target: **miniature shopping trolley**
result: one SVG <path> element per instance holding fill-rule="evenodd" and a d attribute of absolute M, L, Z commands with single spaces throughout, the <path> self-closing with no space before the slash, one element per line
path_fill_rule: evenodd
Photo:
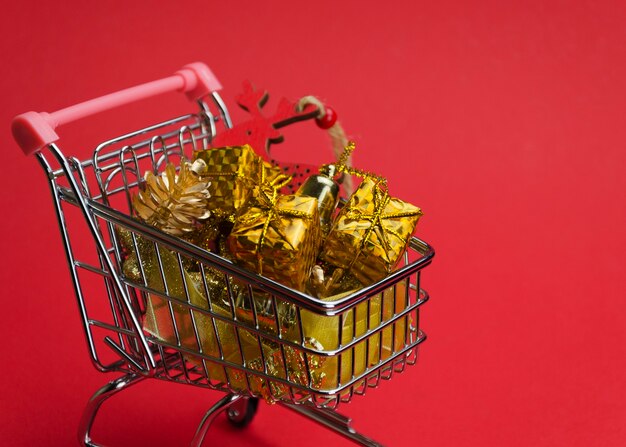
<path fill-rule="evenodd" d="M 429 297 L 420 286 L 421 270 L 431 262 L 435 252 L 427 243 L 413 236 L 400 267 L 383 280 L 333 301 L 314 298 L 241 268 L 226 259 L 133 218 L 132 198 L 142 186 L 142 174 L 146 171 L 161 172 L 170 160 L 190 155 L 192 151 L 212 148 L 217 136 L 234 128 L 227 109 L 218 92 L 221 86 L 207 66 L 197 63 L 186 66 L 171 77 L 134 87 L 48 114 L 29 112 L 14 118 L 13 135 L 26 154 L 35 154 L 48 178 L 91 360 L 98 371 L 124 374 L 97 391 L 87 404 L 79 429 L 79 442 L 94 447 L 89 431 L 104 400 L 147 377 L 223 391 L 227 394 L 206 412 L 191 445 L 200 446 L 214 418 L 224 410 L 231 424 L 244 427 L 255 415 L 259 397 L 274 401 L 317 422 L 362 446 L 381 445 L 350 428 L 350 420 L 336 412 L 337 407 L 416 363 L 419 345 L 427 336 L 418 328 L 420 307 Z M 57 144 L 57 127 L 95 113 L 163 93 L 181 91 L 198 104 L 199 110 L 109 140 L 97 146 L 90 159 L 66 157 Z M 205 275 L 200 275 L 203 302 L 193 298 L 185 286 L 182 295 L 173 293 L 172 276 L 185 277 L 185 266 L 191 262 L 203 273 L 209 271 L 226 287 L 226 301 L 218 311 Z M 130 277 L 123 267 L 129 252 L 120 239 L 124 238 L 139 254 L 138 243 L 153 248 L 163 287 L 157 289 L 142 276 Z M 171 337 L 160 337 L 145 328 L 146 313 L 152 300 L 159 300 L 169 318 Z M 304 321 L 321 321 L 338 334 L 335 347 L 315 345 L 307 336 Z M 251 306 L 250 318 L 241 318 L 237 311 L 243 294 Z M 316 379 L 315 365 L 324 362 L 327 379 L 323 387 Z M 245 343 L 256 345 L 260 362 L 247 359 Z M 283 330 L 286 313 L 297 330 L 288 337 Z M 286 366 L 294 358 L 301 363 L 298 373 Z M 81 228 L 88 233 L 95 246 L 86 247 Z M 298 115 L 301 119 L 316 117 L 318 109 Z M 208 349 L 203 341 L 210 337 L 215 349 Z M 256 308 L 261 296 L 265 308 Z M 271 360 L 266 347 L 272 347 Z"/>

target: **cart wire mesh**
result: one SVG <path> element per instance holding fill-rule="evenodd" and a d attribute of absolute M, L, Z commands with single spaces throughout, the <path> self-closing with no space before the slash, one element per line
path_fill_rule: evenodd
<path fill-rule="evenodd" d="M 241 268 L 222 257 L 140 222 L 133 216 L 132 199 L 142 185 L 144 172 L 161 173 L 168 163 L 191 157 L 194 151 L 211 148 L 211 141 L 218 132 L 233 126 L 225 106 L 217 93 L 211 94 L 211 105 L 199 100 L 200 112 L 185 115 L 106 141 L 96 148 L 91 159 L 66 158 L 56 144 L 49 144 L 51 159 L 41 152 L 36 155 L 47 172 L 91 358 L 97 370 L 135 374 L 274 401 L 332 409 L 388 379 L 416 362 L 420 343 L 427 337 L 419 328 L 419 309 L 429 296 L 420 286 L 421 270 L 431 262 L 434 252 L 428 244 L 413 236 L 400 266 L 387 278 L 333 302 L 314 298 Z M 333 335 L 333 342 L 323 346 L 314 339 L 315 325 L 326 327 Z M 158 317 L 159 332 L 149 329 L 149 314 L 159 307 Z M 137 256 L 137 272 L 131 276 L 125 266 L 130 255 Z M 159 276 L 150 278 L 143 265 L 153 261 Z M 192 269 L 197 287 L 191 288 L 189 276 Z M 216 297 L 215 282 L 224 293 Z M 91 233 L 92 241 L 84 237 L 85 230 Z M 140 259 L 148 253 L 152 260 Z"/>

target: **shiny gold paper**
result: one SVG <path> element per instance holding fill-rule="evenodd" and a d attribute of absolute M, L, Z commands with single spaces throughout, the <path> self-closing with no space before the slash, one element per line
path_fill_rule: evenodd
<path fill-rule="evenodd" d="M 307 385 L 303 354 L 287 346 L 282 353 L 277 343 L 244 327 L 238 328 L 231 324 L 203 314 L 197 313 L 195 320 L 198 327 L 204 354 L 218 358 L 222 355 L 225 361 L 286 380 L 288 372 L 290 380 L 302 385 Z M 278 319 L 274 314 L 274 306 L 268 308 L 267 303 L 271 301 L 271 297 L 258 289 L 250 289 L 243 283 L 236 280 L 230 280 L 230 288 L 233 293 L 234 313 L 224 281 L 212 294 L 212 302 L 219 295 L 218 303 L 213 305 L 213 311 L 230 319 L 236 319 L 251 328 L 258 328 L 263 333 L 277 336 L 279 331 L 276 322 L 280 325 L 280 333 L 285 336 L 287 329 L 295 325 L 295 308 L 277 297 L 275 308 L 279 311 Z M 274 381 L 269 381 L 253 374 L 247 374 L 235 368 L 223 366 L 197 357 L 189 356 L 190 361 L 203 364 L 211 380 L 228 386 L 235 391 L 245 391 L 249 389 L 270 403 L 288 395 L 289 387 Z M 207 274 L 207 282 L 216 283 L 215 277 L 223 276 L 214 270 Z M 314 377 L 319 377 L 319 373 L 313 373 Z M 312 367 L 321 365 L 317 362 Z"/>
<path fill-rule="evenodd" d="M 405 294 L 405 284 L 399 284 L 386 290 L 364 302 L 338 316 L 321 315 L 307 310 L 301 310 L 302 334 L 305 340 L 312 340 L 315 344 L 314 348 L 319 351 L 333 351 L 347 345 L 390 319 L 397 313 L 405 309 L 408 303 Z M 322 391 L 334 389 L 346 384 L 355 377 L 365 373 L 367 368 L 374 367 L 405 346 L 408 317 L 404 317 L 375 334 L 349 348 L 339 355 L 323 356 L 311 354 L 307 356 L 312 377 L 311 388 Z M 294 326 L 285 338 L 297 339 L 299 329 Z M 342 294 L 326 298 L 325 301 L 335 301 L 346 294 Z M 306 368 L 301 371 L 306 376 Z M 315 368 L 310 364 L 315 363 Z"/>
<path fill-rule="evenodd" d="M 267 374 L 286 379 L 286 367 L 277 344 L 244 328 L 238 328 L 228 322 L 189 308 L 175 301 L 187 302 L 186 287 L 190 304 L 213 312 L 230 320 L 237 319 L 254 328 L 254 312 L 261 329 L 271 334 L 277 335 L 276 318 L 260 308 L 267 302 L 268 296 L 259 291 L 253 298 L 255 310 L 250 310 L 250 299 L 245 284 L 232 279 L 227 280 L 221 272 L 212 268 L 205 268 L 204 282 L 199 271 L 189 272 L 185 268 L 181 271 L 176 255 L 163 247 L 155 248 L 153 243 L 136 236 L 137 250 L 128 231 L 118 231 L 123 246 L 130 254 L 123 264 L 124 274 L 130 279 L 164 294 L 173 298 L 172 302 L 158 294 L 148 294 L 143 329 L 163 342 L 235 364 L 264 372 L 263 365 L 267 365 Z M 225 366 L 190 354 L 185 357 L 194 363 L 203 365 L 210 381 L 218 385 L 227 385 L 235 391 L 244 391 L 248 389 L 270 402 L 288 394 L 288 388 L 281 384 L 269 383 L 264 379 L 243 373 L 235 368 Z M 288 348 L 285 349 L 287 366 L 293 377 L 302 377 L 302 356 Z M 279 315 L 279 324 L 284 325 L 292 324 L 295 313 L 291 309 L 290 316 Z M 284 301 L 277 299 L 279 312 L 290 307 Z M 235 312 L 232 307 L 228 288 L 234 296 Z M 165 280 L 164 285 L 159 264 L 159 258 Z M 141 260 L 141 265 L 136 255 L 137 251 Z"/>
<path fill-rule="evenodd" d="M 305 346 L 321 352 L 336 350 L 381 324 L 406 307 L 404 283 L 370 298 L 370 304 L 362 303 L 340 316 L 327 316 L 304 310 L 300 313 L 302 333 L 298 327 L 296 306 L 274 296 L 275 305 L 267 306 L 273 299 L 267 293 L 232 279 L 226 279 L 222 273 L 212 268 L 205 269 L 204 282 L 200 272 L 181 271 L 174 253 L 159 246 L 159 252 L 169 296 L 175 299 L 170 305 L 168 300 L 157 294 L 149 294 L 144 325 L 145 330 L 164 342 L 234 364 L 239 365 L 316 390 L 331 390 L 349 381 L 404 347 L 408 318 L 402 319 L 382 331 L 355 345 L 339 356 L 307 354 L 299 348 L 286 345 L 282 350 L 277 343 L 244 327 L 239 328 L 228 322 L 235 318 L 243 324 L 269 335 L 278 336 L 297 344 L 304 340 Z M 215 363 L 188 353 L 186 359 L 204 367 L 209 379 L 215 384 L 228 386 L 235 391 L 250 390 L 270 402 L 294 396 L 305 401 L 310 395 L 306 392 L 295 392 L 286 385 Z M 124 263 L 124 274 L 139 283 L 145 282 L 148 287 L 164 294 L 164 287 L 154 245 L 138 237 L 137 244 L 142 262 L 140 267 L 136 255 L 131 254 Z M 191 304 L 203 309 L 209 309 L 226 320 L 219 319 L 176 303 L 176 299 L 186 303 L 185 286 Z M 133 246 L 128 232 L 123 234 L 123 245 L 128 248 Z M 338 300 L 343 295 L 335 295 L 325 300 Z M 274 314 L 274 308 L 278 311 L 278 319 Z M 210 302 L 206 294 L 204 284 L 209 294 Z M 231 302 L 229 288 L 233 297 Z"/>
<path fill-rule="evenodd" d="M 320 242 L 320 226 L 317 199 L 313 198 L 279 194 L 276 187 L 257 188 L 253 197 L 245 203 L 235 219 L 235 224 L 227 240 L 228 248 L 233 259 L 242 266 L 296 290 L 304 290 L 305 283 L 309 277 L 317 255 Z"/>
<path fill-rule="evenodd" d="M 319 173 L 309 176 L 298 189 L 295 194 L 299 196 L 315 197 L 318 201 L 318 207 L 322 233 L 325 238 L 332 226 L 332 218 L 337 207 L 340 188 L 338 183 L 334 181 L 335 169 L 335 165 L 324 165 L 319 169 Z"/>
<path fill-rule="evenodd" d="M 243 359 L 254 359 L 260 356 L 256 338 L 248 331 L 240 330 L 224 321 L 191 309 L 175 301 L 187 302 L 185 287 L 189 296 L 189 303 L 203 309 L 210 310 L 231 320 L 234 318 L 231 308 L 225 277 L 219 271 L 212 269 L 205 270 L 205 281 L 202 280 L 200 272 L 189 272 L 185 269 L 181 270 L 176 256 L 172 251 L 159 247 L 158 252 L 167 288 L 167 295 L 174 299 L 170 306 L 168 299 L 156 294 L 148 294 L 144 324 L 144 330 L 162 341 L 175 346 L 180 346 L 216 358 L 243 365 Z M 126 276 L 155 290 L 165 294 L 166 287 L 163 282 L 156 249 L 153 244 L 139 237 L 136 238 L 140 264 L 129 232 L 120 232 L 123 244 L 131 253 L 124 263 L 123 269 Z M 232 384 L 244 390 L 246 385 L 236 380 L 236 371 L 212 362 L 204 362 L 210 380 L 217 383 L 227 384 L 232 375 Z M 197 363 L 203 362 L 200 358 L 189 355 L 189 359 Z M 232 293 L 237 293 L 238 284 L 231 283 Z M 243 349 L 239 349 L 238 337 Z M 197 338 L 194 328 L 194 323 L 197 330 Z"/>
<path fill-rule="evenodd" d="M 422 212 L 419 208 L 395 198 L 389 196 L 384 181 L 366 177 L 336 218 L 332 229 L 325 242 L 320 258 L 330 264 L 348 271 L 365 286 L 372 284 L 386 277 L 393 269 L 405 251 Z"/>
<path fill-rule="evenodd" d="M 285 345 L 282 352 L 278 344 L 261 336 L 259 341 L 254 333 L 243 328 L 236 329 L 226 323 L 218 327 L 218 335 L 227 361 L 241 365 L 244 359 L 248 368 L 319 391 L 332 390 L 344 385 L 405 347 L 409 317 L 404 317 L 375 334 L 356 344 L 339 355 L 328 356 L 305 353 L 302 349 Z M 370 298 L 370 303 L 364 302 L 340 316 L 326 316 L 305 310 L 301 310 L 302 335 L 294 313 L 291 320 L 281 321 L 281 329 L 287 323 L 287 331 L 282 333 L 284 339 L 299 344 L 303 336 L 305 346 L 320 352 L 337 350 L 374 329 L 406 308 L 405 285 L 400 284 Z M 249 388 L 269 402 L 289 397 L 295 392 L 296 399 L 307 400 L 311 393 L 291 390 L 286 385 L 249 374 L 244 373 L 234 368 L 225 368 L 206 360 L 205 365 L 212 378 L 224 383 L 229 382 L 232 389 L 243 391 Z M 274 323 L 265 322 L 259 317 L 259 329 L 275 335 Z M 254 327 L 252 315 L 238 310 L 239 319 Z M 243 358 L 236 348 L 241 343 Z M 333 296 L 326 300 L 336 300 L 342 296 Z M 216 354 L 205 349 L 205 353 L 212 355 Z M 208 326 L 201 322 L 202 327 Z M 215 340 L 214 334 L 210 339 Z"/>
<path fill-rule="evenodd" d="M 203 160 L 207 165 L 206 169 L 202 174 L 202 178 L 210 181 L 209 191 L 211 195 L 211 199 L 209 203 L 209 208 L 218 218 L 231 218 L 240 208 L 244 203 L 254 187 L 258 186 L 261 181 L 271 181 L 281 173 L 280 169 L 262 160 L 249 145 L 202 150 L 195 153 L 193 158 Z"/>

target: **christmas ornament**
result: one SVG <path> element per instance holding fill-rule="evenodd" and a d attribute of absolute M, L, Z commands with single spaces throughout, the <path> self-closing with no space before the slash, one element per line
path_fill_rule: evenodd
<path fill-rule="evenodd" d="M 205 162 L 199 160 L 192 164 L 183 159 L 180 164 L 180 169 L 178 173 L 175 165 L 167 164 L 164 172 L 157 176 L 150 171 L 145 174 L 140 192 L 133 200 L 133 206 L 138 216 L 147 223 L 154 226 L 171 235 L 179 236 L 192 231 L 196 228 L 196 223 L 203 221 L 211 215 L 208 209 L 208 201 L 211 196 L 209 190 L 210 182 L 201 180 L 198 174 L 206 168 Z"/>
<path fill-rule="evenodd" d="M 251 118 L 240 123 L 216 135 L 212 142 L 213 147 L 228 146 L 239 146 L 247 144 L 254 148 L 259 156 L 266 162 L 270 162 L 269 149 L 271 144 L 280 142 L 284 139 L 278 129 L 292 123 L 316 117 L 319 112 L 317 108 L 313 107 L 298 109 L 294 103 L 286 99 L 281 99 L 275 112 L 269 116 L 263 115 L 263 108 L 269 98 L 268 92 L 262 90 L 258 90 L 253 87 L 250 81 L 245 81 L 243 85 L 243 93 L 236 98 L 237 103 L 250 114 Z"/>
<path fill-rule="evenodd" d="M 320 168 L 319 173 L 311 176 L 302 184 L 295 194 L 299 196 L 313 197 L 317 199 L 321 228 L 323 238 L 327 235 L 331 227 L 333 215 L 337 207 L 339 199 L 339 186 L 333 179 L 336 170 L 335 165 L 325 165 Z"/>

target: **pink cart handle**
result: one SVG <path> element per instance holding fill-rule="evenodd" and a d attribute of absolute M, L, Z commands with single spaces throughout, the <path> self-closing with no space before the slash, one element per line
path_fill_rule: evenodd
<path fill-rule="evenodd" d="M 50 113 L 27 112 L 15 117 L 12 123 L 12 131 L 14 138 L 25 154 L 29 155 L 60 139 L 55 130 L 59 126 L 117 107 L 165 93 L 177 91 L 185 92 L 190 100 L 196 100 L 210 93 L 221 89 L 221 85 L 210 69 L 204 63 L 196 62 L 185 66 L 172 76 L 123 90 L 81 103 Z"/>

